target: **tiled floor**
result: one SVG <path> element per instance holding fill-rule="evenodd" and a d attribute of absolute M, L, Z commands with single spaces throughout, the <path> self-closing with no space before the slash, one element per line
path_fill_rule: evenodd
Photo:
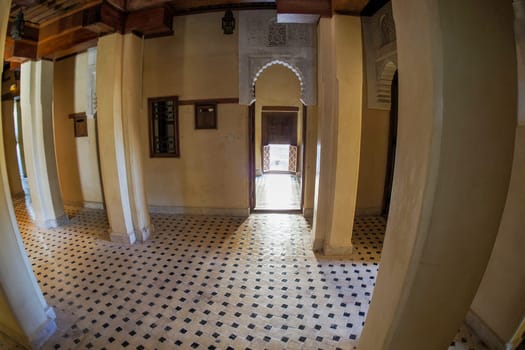
<path fill-rule="evenodd" d="M 309 223 L 300 215 L 259 214 L 246 218 L 155 215 L 151 217 L 158 231 L 148 243 L 126 246 L 107 241 L 108 224 L 103 211 L 94 210 L 67 210 L 72 219 L 66 227 L 50 230 L 37 229 L 28 218 L 24 202 L 19 200 L 15 207 L 25 245 L 38 280 L 48 302 L 57 312 L 59 329 L 44 349 L 171 349 L 176 347 L 189 349 L 353 349 L 362 329 L 376 277 L 382 244 L 384 228 L 383 218 L 359 218 L 355 227 L 355 251 L 350 259 L 329 259 L 314 255 L 310 248 Z M 482 349 L 469 345 L 471 337 L 465 334 L 465 341 L 452 349 Z"/>
<path fill-rule="evenodd" d="M 295 175 L 274 173 L 268 173 L 256 177 L 256 209 L 271 209 L 275 210 L 286 209 L 300 209 L 301 193 L 300 183 Z"/>

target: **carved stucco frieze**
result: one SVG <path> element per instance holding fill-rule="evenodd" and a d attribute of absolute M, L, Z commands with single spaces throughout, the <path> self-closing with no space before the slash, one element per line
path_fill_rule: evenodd
<path fill-rule="evenodd" d="M 317 48 L 316 27 L 312 24 L 284 24 L 276 22 L 276 12 L 272 10 L 266 11 L 242 11 L 239 15 L 239 92 L 241 104 L 250 104 L 254 99 L 254 89 L 256 80 L 265 69 L 274 64 L 281 64 L 291 69 L 298 78 L 301 85 L 301 94 L 303 102 L 307 105 L 315 105 L 317 92 L 316 87 L 316 62 Z"/>
<path fill-rule="evenodd" d="M 87 53 L 88 57 L 87 75 L 87 79 L 86 108 L 86 116 L 89 118 L 94 118 L 96 114 L 97 108 L 96 83 L 96 65 L 97 47 L 93 48 L 89 48 Z"/>
<path fill-rule="evenodd" d="M 390 1 L 371 17 L 363 17 L 363 26 L 367 87 L 367 94 L 368 108 L 390 110 L 390 105 L 391 84 L 394 73 L 397 69 L 397 53 L 395 27 Z"/>

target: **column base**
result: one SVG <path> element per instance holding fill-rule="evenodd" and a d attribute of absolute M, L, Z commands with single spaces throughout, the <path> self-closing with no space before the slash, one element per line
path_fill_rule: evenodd
<path fill-rule="evenodd" d="M 129 244 L 133 244 L 137 241 L 136 237 L 135 232 L 128 233 L 110 232 L 110 240 L 113 242 L 118 243 Z"/>
<path fill-rule="evenodd" d="M 53 308 L 48 308 L 46 311 L 48 318 L 34 333 L 29 336 L 29 340 L 32 348 L 37 349 L 41 348 L 44 343 L 52 336 L 57 329 L 57 326 L 55 320 L 55 314 Z"/>
<path fill-rule="evenodd" d="M 478 315 L 471 310 L 469 310 L 466 316 L 465 321 L 468 327 L 472 329 L 481 339 L 486 344 L 488 345 L 490 349 L 505 349 L 505 344 L 485 323 Z"/>
<path fill-rule="evenodd" d="M 43 220 L 41 221 L 37 221 L 36 223 L 38 227 L 46 229 L 55 228 L 65 225 L 69 223 L 69 217 L 65 214 L 57 218 Z"/>
<path fill-rule="evenodd" d="M 148 240 L 151 235 L 151 234 L 155 232 L 155 229 L 153 224 L 150 224 L 150 225 L 141 229 L 139 229 L 135 231 L 135 236 L 138 238 L 136 239 L 143 242 L 147 240 Z"/>
<path fill-rule="evenodd" d="M 315 252 L 322 252 L 324 244 L 324 239 L 315 239 L 312 245 L 312 250 Z"/>
<path fill-rule="evenodd" d="M 351 255 L 353 250 L 353 246 L 352 245 L 348 246 L 336 247 L 328 245 L 325 245 L 323 249 L 323 254 L 326 256 L 349 256 Z"/>
<path fill-rule="evenodd" d="M 303 216 L 307 218 L 312 218 L 314 213 L 314 212 L 313 208 L 303 208 Z"/>

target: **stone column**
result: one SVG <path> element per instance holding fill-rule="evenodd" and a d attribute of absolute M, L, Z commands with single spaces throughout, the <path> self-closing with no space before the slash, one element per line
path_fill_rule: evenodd
<path fill-rule="evenodd" d="M 516 56 L 513 22 L 512 2 L 487 0 L 471 1 L 441 0 L 423 1 L 395 0 L 392 4 L 396 26 L 399 71 L 399 115 L 398 142 L 391 207 L 377 282 L 363 332 L 358 345 L 358 350 L 441 350 L 447 348 L 465 318 L 488 263 L 499 228 L 508 191 L 513 158 L 517 108 Z"/>
<path fill-rule="evenodd" d="M 0 132 L 0 223 L 0 282 L 0 330 L 5 331 L 21 343 L 38 348 L 49 338 L 56 329 L 53 310 L 48 306 L 38 285 L 32 270 L 23 246 L 13 209 L 12 202 L 9 193 L 3 137 Z M 11 1 L 0 2 L 0 34 L 6 33 Z M 0 39 L 0 57 L 3 57 L 5 42 L 5 35 L 1 34 Z"/>
<path fill-rule="evenodd" d="M 141 63 L 141 40 L 133 34 L 124 35 L 112 34 L 99 39 L 97 54 L 97 111 L 101 173 L 108 217 L 111 228 L 110 237 L 112 241 L 131 243 L 147 240 L 152 231 L 145 193 L 142 165 L 142 151 L 139 133 L 142 104 L 141 87 L 142 82 Z"/>
<path fill-rule="evenodd" d="M 363 64 L 362 59 L 361 26 L 359 18 L 345 16 L 335 16 L 331 19 L 321 19 L 319 35 L 319 80 L 320 92 L 318 118 L 318 135 L 320 147 L 316 193 L 313 230 L 314 234 L 314 250 L 323 250 L 325 255 L 349 255 L 352 251 L 352 231 L 356 205 L 361 133 Z"/>
<path fill-rule="evenodd" d="M 319 24 L 318 65 L 318 83 L 319 91 L 317 124 L 318 122 L 317 145 L 316 176 L 314 202 L 314 210 L 312 232 L 313 236 L 313 251 L 322 251 L 326 240 L 331 231 L 331 214 L 333 210 L 334 184 L 334 170 L 336 143 L 336 137 L 332 136 L 337 134 L 336 122 L 337 124 L 336 114 L 337 92 L 335 66 L 335 56 L 334 25 L 332 19 L 321 18 Z"/>
<path fill-rule="evenodd" d="M 32 212 L 36 224 L 40 227 L 47 228 L 56 227 L 69 222 L 64 210 L 61 196 L 55 154 L 53 130 L 53 62 L 41 60 L 39 61 L 28 61 L 22 64 L 21 75 L 21 102 L 22 124 L 25 160 L 30 191 Z"/>

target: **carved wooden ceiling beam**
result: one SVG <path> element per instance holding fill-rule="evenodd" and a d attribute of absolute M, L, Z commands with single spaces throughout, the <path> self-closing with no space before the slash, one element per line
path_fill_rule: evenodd
<path fill-rule="evenodd" d="M 130 12 L 127 15 L 125 21 L 124 32 L 128 33 L 132 32 L 144 37 L 147 38 L 171 35 L 173 34 L 172 26 L 173 22 L 173 16 L 174 16 L 172 7 L 167 3 L 157 7 Z"/>
<path fill-rule="evenodd" d="M 277 12 L 279 14 L 285 14 L 308 15 L 318 15 L 322 17 L 332 17 L 332 0 L 276 0 Z"/>
<path fill-rule="evenodd" d="M 8 35 L 6 42 L 5 59 L 10 62 L 21 62 L 25 60 L 42 58 L 55 59 L 84 50 L 90 46 L 95 46 L 99 36 L 115 32 L 124 33 L 133 33 L 148 38 L 173 34 L 172 29 L 173 16 L 230 9 L 277 9 L 278 16 L 288 22 L 311 23 L 317 21 L 319 17 L 330 17 L 334 11 L 349 14 L 360 14 L 363 10 L 374 9 L 384 4 L 387 0 L 13 0 L 11 11 L 12 19 L 21 8 L 27 18 L 24 34 L 20 40 L 14 40 Z"/>

